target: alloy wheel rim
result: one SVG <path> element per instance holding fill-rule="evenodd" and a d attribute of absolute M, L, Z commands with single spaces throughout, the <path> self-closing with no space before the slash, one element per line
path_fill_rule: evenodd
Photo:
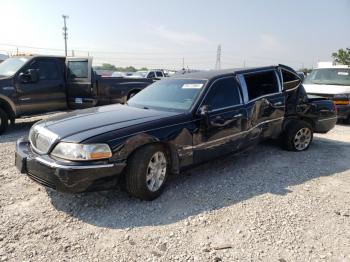
<path fill-rule="evenodd" d="M 167 166 L 167 161 L 164 153 L 159 151 L 158 150 L 151 158 L 147 168 L 146 183 L 147 186 L 150 191 L 154 192 L 158 190 L 163 185 L 165 178 Z"/>
<path fill-rule="evenodd" d="M 294 138 L 294 144 L 295 148 L 299 151 L 306 149 L 309 145 L 311 141 L 312 135 L 312 133 L 310 129 L 308 128 L 301 128 L 296 134 Z"/>

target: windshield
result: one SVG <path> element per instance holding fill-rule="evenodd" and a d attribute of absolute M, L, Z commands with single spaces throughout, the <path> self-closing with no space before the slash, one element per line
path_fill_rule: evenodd
<path fill-rule="evenodd" d="M 189 110 L 193 104 L 196 98 L 199 94 L 203 87 L 206 82 L 205 80 L 181 79 L 169 79 L 156 82 L 143 90 L 133 97 L 128 101 L 128 105 L 137 107 L 148 108 L 160 109 L 183 112 Z"/>
<path fill-rule="evenodd" d="M 341 85 L 350 86 L 350 68 L 333 68 L 331 69 L 316 69 L 311 72 L 306 78 L 304 81 L 304 84 L 314 84 L 335 85 Z"/>
<path fill-rule="evenodd" d="M 0 76 L 6 76 L 6 77 L 14 75 L 29 59 L 24 57 L 19 58 L 17 57 L 15 58 L 11 58 L 7 59 L 1 63 L 0 64 Z"/>

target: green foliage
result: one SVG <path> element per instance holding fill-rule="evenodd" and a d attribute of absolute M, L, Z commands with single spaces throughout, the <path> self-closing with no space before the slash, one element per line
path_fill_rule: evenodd
<path fill-rule="evenodd" d="M 114 65 L 106 63 L 104 63 L 100 66 L 93 67 L 97 70 L 104 70 L 117 71 L 117 69 Z"/>
<path fill-rule="evenodd" d="M 332 55 L 334 62 L 346 65 L 350 65 L 350 48 L 346 48 L 345 50 L 343 49 L 339 49 L 336 53 L 335 51 Z"/>
<path fill-rule="evenodd" d="M 122 72 L 134 72 L 138 71 L 135 67 L 131 66 L 125 67 L 117 67 L 114 65 L 106 63 L 104 63 L 100 66 L 95 66 L 94 69 L 97 70 L 106 70 Z M 146 67 L 144 67 L 140 69 L 139 70 L 148 70 Z"/>

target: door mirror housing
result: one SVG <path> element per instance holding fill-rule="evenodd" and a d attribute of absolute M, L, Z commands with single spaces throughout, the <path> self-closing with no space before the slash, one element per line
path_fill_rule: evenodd
<path fill-rule="evenodd" d="M 21 82 L 26 83 L 33 83 L 38 82 L 39 78 L 39 75 L 37 70 L 35 69 L 29 69 L 19 74 L 19 78 Z"/>
<path fill-rule="evenodd" d="M 209 106 L 207 105 L 203 105 L 199 108 L 198 113 L 198 115 L 201 117 L 201 121 L 205 127 L 208 127 L 209 125 Z"/>
<path fill-rule="evenodd" d="M 209 107 L 208 105 L 204 105 L 200 107 L 199 110 L 199 115 L 204 118 L 205 117 L 207 117 L 209 112 Z"/>

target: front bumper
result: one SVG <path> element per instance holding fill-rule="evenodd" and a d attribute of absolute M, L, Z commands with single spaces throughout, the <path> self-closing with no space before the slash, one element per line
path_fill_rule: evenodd
<path fill-rule="evenodd" d="M 16 165 L 20 172 L 28 175 L 28 177 L 40 184 L 54 189 L 58 191 L 75 193 L 89 191 L 104 190 L 114 188 L 118 180 L 126 165 L 126 163 L 107 163 L 75 162 L 59 162 L 47 155 L 39 155 L 33 152 L 28 141 L 22 138 L 17 141 L 15 161 Z"/>
<path fill-rule="evenodd" d="M 350 105 L 338 105 L 336 106 L 337 108 L 337 114 L 339 119 L 346 119 L 350 118 Z"/>

